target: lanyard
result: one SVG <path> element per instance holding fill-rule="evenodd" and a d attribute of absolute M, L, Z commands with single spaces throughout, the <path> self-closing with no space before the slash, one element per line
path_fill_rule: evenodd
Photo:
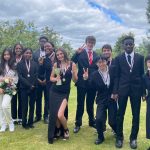
<path fill-rule="evenodd" d="M 29 63 L 28 65 L 27 61 L 25 61 L 27 70 L 28 71 L 28 75 L 26 76 L 30 77 L 30 73 L 29 75 L 30 69 L 30 61 L 29 59 Z"/>
<path fill-rule="evenodd" d="M 131 56 L 131 65 L 129 62 L 127 56 L 126 58 L 127 62 L 130 68 L 130 72 L 132 72 L 133 67 L 134 63 L 134 58 L 133 60 Z"/>

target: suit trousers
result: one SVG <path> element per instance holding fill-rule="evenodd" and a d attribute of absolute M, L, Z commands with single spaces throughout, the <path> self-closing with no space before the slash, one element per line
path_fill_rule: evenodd
<path fill-rule="evenodd" d="M 30 91 L 30 94 L 26 89 L 22 89 L 21 91 L 22 105 L 22 125 L 25 126 L 28 124 L 31 125 L 33 124 L 34 108 L 35 98 L 35 90 Z M 29 114 L 28 121 L 27 123 L 28 106 L 29 104 Z"/>
<path fill-rule="evenodd" d="M 96 115 L 96 127 L 98 134 L 98 138 L 100 139 L 104 139 L 103 128 L 103 126 L 105 122 L 105 120 L 107 113 L 106 113 L 108 109 L 108 122 L 111 127 L 114 131 L 115 133 L 116 131 L 116 121 L 117 109 L 117 105 L 115 101 L 111 99 L 112 100 L 110 100 L 107 102 L 98 104 L 97 106 Z"/>
<path fill-rule="evenodd" d="M 0 94 L 0 122 L 2 125 L 6 125 L 12 123 L 13 121 L 12 122 L 11 111 L 11 102 L 12 96 L 11 96 L 7 94 Z"/>
<path fill-rule="evenodd" d="M 149 139 L 150 139 L 150 98 L 148 98 L 147 101 L 147 106 L 146 119 L 146 138 Z"/>
<path fill-rule="evenodd" d="M 37 92 L 36 103 L 36 116 L 37 118 L 41 118 L 42 116 L 42 95 L 44 91 L 44 113 L 43 117 L 46 118 L 48 117 L 48 99 L 49 101 L 47 93 L 48 88 L 47 90 L 48 86 L 47 88 L 45 84 L 44 86 L 38 84 Z"/>
<path fill-rule="evenodd" d="M 77 126 L 81 126 L 82 124 L 82 117 L 84 112 L 84 108 L 85 96 L 86 98 L 86 107 L 89 119 L 89 124 L 95 124 L 94 113 L 94 103 L 96 92 L 94 90 L 88 89 L 81 87 L 77 86 L 77 103 L 76 118 L 75 125 Z"/>
<path fill-rule="evenodd" d="M 11 110 L 12 118 L 15 119 L 22 119 L 22 111 L 21 96 L 20 89 L 18 88 L 17 94 L 12 97 L 11 106 Z"/>
<path fill-rule="evenodd" d="M 135 96 L 129 95 L 130 99 L 132 114 L 132 127 L 130 136 L 130 140 L 136 140 L 137 138 L 138 133 L 139 129 L 140 115 L 141 98 L 141 96 Z M 118 101 L 119 107 L 117 115 L 117 139 L 123 140 L 124 137 L 123 132 L 123 127 L 124 117 L 126 109 L 128 98 L 128 94 L 127 96 L 123 96 L 119 95 L 119 97 Z"/>

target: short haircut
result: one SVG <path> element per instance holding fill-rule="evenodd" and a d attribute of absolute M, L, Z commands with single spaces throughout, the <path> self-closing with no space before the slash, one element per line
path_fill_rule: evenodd
<path fill-rule="evenodd" d="M 123 44 L 125 40 L 129 39 L 133 40 L 134 43 L 134 37 L 130 36 L 125 36 L 122 41 Z"/>
<path fill-rule="evenodd" d="M 46 39 L 44 40 L 48 41 L 48 38 L 45 36 L 40 36 L 39 41 L 42 39 Z"/>
<path fill-rule="evenodd" d="M 28 50 L 30 50 L 33 54 L 33 50 L 30 48 L 28 47 L 23 49 L 23 54 Z"/>
<path fill-rule="evenodd" d="M 89 41 L 92 41 L 95 45 L 96 41 L 96 38 L 93 36 L 87 36 L 85 40 L 85 44 L 86 43 Z"/>
<path fill-rule="evenodd" d="M 106 44 L 102 46 L 102 52 L 104 48 L 106 49 L 110 49 L 112 52 L 112 48 L 110 44 Z"/>
<path fill-rule="evenodd" d="M 145 64 L 149 59 L 150 61 L 150 54 L 146 56 L 145 59 Z"/>
<path fill-rule="evenodd" d="M 103 54 L 99 56 L 96 58 L 96 63 L 100 60 L 106 60 L 107 62 L 108 58 L 104 55 Z"/>

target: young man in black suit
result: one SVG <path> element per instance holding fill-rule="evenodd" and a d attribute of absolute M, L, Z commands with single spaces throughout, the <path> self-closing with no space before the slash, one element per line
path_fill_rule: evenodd
<path fill-rule="evenodd" d="M 142 77 L 144 73 L 144 57 L 139 54 L 134 52 L 134 38 L 130 36 L 128 36 L 124 38 L 122 42 L 125 52 L 116 57 L 115 61 L 116 71 L 116 79 L 114 89 L 114 99 L 118 99 L 118 103 L 119 107 L 117 117 L 117 128 L 116 147 L 120 149 L 123 145 L 123 141 L 124 137 L 123 132 L 123 126 L 124 116 L 126 109 L 128 98 L 129 96 L 131 105 L 133 119 L 132 117 L 132 128 L 130 136 L 130 146 L 133 150 L 137 148 L 137 137 L 139 129 L 140 111 L 141 101 L 141 97 L 143 94 L 142 81 Z"/>
<path fill-rule="evenodd" d="M 36 117 L 34 122 L 37 122 L 41 120 L 42 114 L 42 94 L 44 91 L 44 113 L 43 118 L 44 116 L 44 122 L 48 124 L 48 106 L 47 108 L 48 104 L 47 97 L 46 82 L 45 73 L 43 70 L 39 69 L 38 74 L 38 87 L 37 91 L 36 108 Z M 41 36 L 39 39 L 40 50 L 39 48 L 38 50 L 34 52 L 33 56 L 33 60 L 38 64 L 38 69 L 39 67 L 39 63 L 40 59 L 44 59 L 45 58 L 45 54 L 44 45 L 47 41 L 48 43 L 48 38 L 44 36 Z"/>
<path fill-rule="evenodd" d="M 99 144 L 103 143 L 104 139 L 105 141 L 103 130 L 103 126 L 105 122 L 106 114 L 107 109 L 108 111 L 108 119 L 109 124 L 114 131 L 116 131 L 116 122 L 117 106 L 116 102 L 112 99 L 111 100 L 111 96 L 113 88 L 115 76 L 115 70 L 114 66 L 108 67 L 107 62 L 107 57 L 106 57 L 103 55 L 102 55 L 97 59 L 96 63 L 97 61 L 98 70 L 93 72 L 91 75 L 91 77 L 89 80 L 91 85 L 96 92 L 97 90 L 96 102 L 97 106 L 96 115 L 96 127 L 98 135 L 98 137 L 95 142 L 96 145 Z"/>
<path fill-rule="evenodd" d="M 94 36 L 88 36 L 85 41 L 86 45 L 84 45 L 76 51 L 76 52 L 72 58 L 73 61 L 78 64 L 78 80 L 76 84 L 77 88 L 77 102 L 76 119 L 75 124 L 74 133 L 77 133 L 80 129 L 81 124 L 82 126 L 82 118 L 84 111 L 84 101 L 86 96 L 86 105 L 87 111 L 89 118 L 89 126 L 94 127 L 95 127 L 94 111 L 93 106 L 94 105 L 95 93 L 92 89 L 92 87 L 90 87 L 88 79 L 83 78 L 84 70 L 87 71 L 88 69 L 88 75 L 90 76 L 91 73 L 97 69 L 97 67 L 95 63 L 94 62 L 97 56 L 97 55 L 93 50 L 94 45 L 95 47 L 96 40 Z"/>

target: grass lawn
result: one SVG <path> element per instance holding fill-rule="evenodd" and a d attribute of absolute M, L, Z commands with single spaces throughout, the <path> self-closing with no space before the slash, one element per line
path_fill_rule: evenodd
<path fill-rule="evenodd" d="M 59 140 L 55 141 L 53 145 L 49 145 L 47 141 L 47 125 L 44 124 L 42 120 L 41 122 L 34 124 L 36 128 L 25 131 L 21 126 L 16 126 L 16 129 L 14 133 L 11 133 L 8 131 L 4 133 L 0 133 L 0 150 L 101 150 L 116 150 L 115 145 L 115 140 L 108 125 L 107 126 L 107 131 L 105 134 L 105 141 L 103 144 L 99 145 L 98 146 L 94 144 L 94 142 L 97 137 L 97 135 L 94 129 L 89 127 L 88 124 L 88 119 L 87 114 L 85 111 L 83 118 L 83 125 L 79 133 L 78 134 L 74 134 L 73 132 L 75 116 L 76 108 L 76 89 L 73 85 L 71 92 L 69 102 L 69 119 L 68 124 L 70 131 L 70 139 L 67 141 Z M 145 113 L 146 107 L 145 103 L 142 102 L 141 112 L 141 116 L 140 129 L 138 139 L 138 150 L 146 150 L 149 145 L 150 145 L 150 141 L 146 140 L 145 135 Z M 129 138 L 131 127 L 131 122 L 132 116 L 131 114 L 130 103 L 128 103 L 128 107 L 126 112 L 124 126 L 124 133 L 125 137 L 124 144 L 122 150 L 130 150 L 129 145 Z"/>

